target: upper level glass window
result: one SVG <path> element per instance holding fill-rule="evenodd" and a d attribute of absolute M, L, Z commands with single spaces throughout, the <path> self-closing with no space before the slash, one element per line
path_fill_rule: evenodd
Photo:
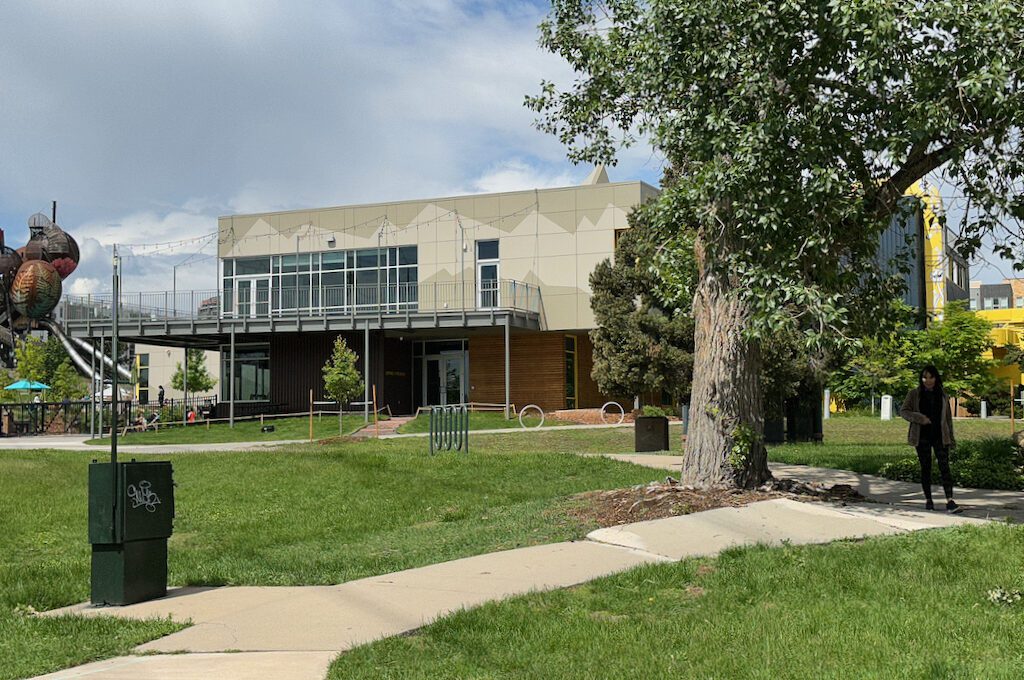
<path fill-rule="evenodd" d="M 260 258 L 243 258 L 235 260 L 235 275 L 239 276 L 248 275 L 269 274 L 271 270 L 270 265 L 271 261 L 269 256 Z"/>
<path fill-rule="evenodd" d="M 485 241 L 477 241 L 476 243 L 478 260 L 493 260 L 499 258 L 499 240 L 487 240 Z"/>

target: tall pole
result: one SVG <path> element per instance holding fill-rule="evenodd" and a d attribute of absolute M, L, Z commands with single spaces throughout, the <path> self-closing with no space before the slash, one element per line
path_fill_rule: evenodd
<path fill-rule="evenodd" d="M 458 214 L 456 211 L 456 218 L 458 227 L 460 231 L 460 274 L 461 304 L 462 310 L 465 310 L 465 253 L 466 249 L 465 236 L 465 231 Z"/>
<path fill-rule="evenodd" d="M 113 281 L 112 336 L 111 355 L 112 363 L 112 403 L 111 426 L 111 463 L 115 465 L 115 491 L 116 485 L 117 445 L 119 384 L 118 357 L 119 329 L 120 273 L 120 261 L 116 243 L 113 247 Z"/>
<path fill-rule="evenodd" d="M 95 406 L 96 376 L 96 361 L 95 348 L 90 343 L 90 356 L 91 360 L 90 381 L 90 391 L 89 396 L 90 408 L 89 415 L 90 439 L 95 438 L 95 414 L 96 410 Z"/>
<path fill-rule="evenodd" d="M 364 353 L 363 357 L 364 365 L 364 422 L 369 424 L 370 376 L 370 352 L 369 329 L 369 320 L 366 320 L 364 330 Z"/>
<path fill-rule="evenodd" d="M 99 368 L 99 390 L 100 398 L 98 410 L 98 434 L 101 439 L 103 436 L 103 431 L 104 383 L 104 376 L 105 362 L 101 360 Z M 100 357 L 105 356 L 105 339 L 101 334 L 100 343 Z"/>
<path fill-rule="evenodd" d="M 510 412 L 510 324 L 509 317 L 506 315 L 504 327 L 504 351 L 505 405 L 505 418 L 507 421 L 510 417 L 509 410 Z"/>
<path fill-rule="evenodd" d="M 233 324 L 230 331 L 230 348 L 228 372 L 229 388 L 229 428 L 233 429 L 234 421 L 235 395 L 235 382 L 234 378 L 235 358 L 235 330 Z"/>
<path fill-rule="evenodd" d="M 183 385 L 184 408 L 183 409 L 183 425 L 187 426 L 188 422 L 187 418 L 188 406 L 187 400 L 188 391 L 187 393 L 188 383 L 188 371 L 189 367 L 188 362 L 188 347 L 185 347 L 184 352 L 185 353 L 184 360 Z"/>

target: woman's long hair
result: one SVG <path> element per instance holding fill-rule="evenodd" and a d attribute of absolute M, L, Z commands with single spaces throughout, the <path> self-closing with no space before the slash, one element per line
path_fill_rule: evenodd
<path fill-rule="evenodd" d="M 935 389 L 940 393 L 944 393 L 943 381 L 937 368 L 933 365 L 927 365 L 921 369 L 919 376 L 919 390 L 924 391 L 925 387 L 923 381 L 925 373 L 927 373 L 935 377 L 936 382 Z"/>

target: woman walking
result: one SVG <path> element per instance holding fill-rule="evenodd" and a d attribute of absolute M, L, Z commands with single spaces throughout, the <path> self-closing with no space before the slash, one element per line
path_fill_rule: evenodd
<path fill-rule="evenodd" d="M 952 416 L 949 400 L 944 391 L 940 374 L 934 366 L 930 365 L 923 368 L 919 376 L 919 386 L 908 393 L 899 414 L 909 422 L 908 442 L 916 448 L 921 468 L 921 482 L 926 501 L 926 510 L 935 510 L 931 492 L 932 450 L 937 460 L 946 499 L 946 510 L 950 513 L 959 513 L 962 509 L 953 501 L 953 486 L 949 463 L 949 449 L 955 446 Z"/>

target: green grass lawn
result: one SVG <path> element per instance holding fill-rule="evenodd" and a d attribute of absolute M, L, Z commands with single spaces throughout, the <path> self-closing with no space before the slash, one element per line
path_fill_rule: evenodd
<path fill-rule="evenodd" d="M 203 443 L 302 440 L 309 439 L 309 416 L 269 419 L 262 424 L 257 420 L 236 422 L 232 429 L 227 423 L 197 423 L 186 426 L 178 424 L 144 432 L 130 432 L 118 438 L 119 444 L 188 444 Z M 338 436 L 339 432 L 338 418 L 334 415 L 313 416 L 314 439 Z M 362 427 L 364 421 L 362 415 L 348 415 L 343 420 L 345 434 L 349 434 Z M 109 446 L 109 436 L 103 439 L 87 440 L 87 444 Z M 274 425 L 274 432 L 263 433 L 259 430 L 264 425 Z"/>
<path fill-rule="evenodd" d="M 470 412 L 469 430 L 516 428 L 521 428 L 518 416 L 506 420 L 502 412 Z M 429 414 L 421 413 L 414 419 L 404 424 L 398 429 L 398 433 L 416 433 L 429 432 Z M 541 419 L 537 416 L 526 415 L 522 420 L 527 427 L 534 427 L 540 425 Z M 572 425 L 574 423 L 547 418 L 544 422 L 544 426 Z"/>
<path fill-rule="evenodd" d="M 550 455 L 551 450 L 569 451 L 581 448 L 628 450 L 629 438 L 605 429 L 584 446 L 576 436 L 555 444 L 548 433 L 474 436 L 473 454 L 427 455 L 426 440 L 414 439 L 305 445 L 275 451 L 165 455 L 175 466 L 177 515 L 175 533 L 169 544 L 171 584 L 327 584 L 509 548 L 581 537 L 590 529 L 567 515 L 568 496 L 582 491 L 640 484 L 660 477 L 659 472 L 605 459 Z M 176 624 L 69 619 L 63 621 L 41 620 L 20 613 L 26 605 L 42 610 L 86 600 L 88 595 L 90 549 L 86 541 L 86 479 L 90 453 L 0 450 L 0 679 L 28 676 L 121 653 L 140 643 L 174 630 Z"/>
<path fill-rule="evenodd" d="M 776 445 L 768 448 L 769 461 L 849 470 L 863 474 L 877 474 L 883 464 L 916 455 L 907 442 L 908 425 L 905 420 L 882 421 L 877 418 L 853 416 L 828 419 L 824 424 L 824 444 L 807 443 Z M 958 440 L 963 441 L 991 436 L 1010 436 L 1010 424 L 1008 420 L 965 419 L 954 421 L 954 430 Z"/>
<path fill-rule="evenodd" d="M 1009 606 L 989 603 L 986 592 L 992 588 L 1024 589 L 1024 527 L 999 526 L 932 531 L 823 546 L 733 549 L 716 559 L 647 566 L 571 589 L 531 595 L 449 616 L 410 635 L 391 638 L 345 653 L 332 665 L 329 678 L 640 678 L 1021 678 L 1024 674 L 1024 602 Z"/>

